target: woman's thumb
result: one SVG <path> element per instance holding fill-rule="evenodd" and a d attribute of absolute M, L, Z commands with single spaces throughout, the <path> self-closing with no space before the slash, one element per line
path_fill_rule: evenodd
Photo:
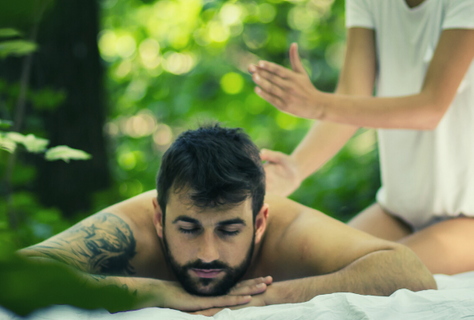
<path fill-rule="evenodd" d="M 281 162 L 282 154 L 279 152 L 274 151 L 266 149 L 262 149 L 260 152 L 260 156 L 263 161 L 268 161 L 270 162 L 277 163 Z"/>

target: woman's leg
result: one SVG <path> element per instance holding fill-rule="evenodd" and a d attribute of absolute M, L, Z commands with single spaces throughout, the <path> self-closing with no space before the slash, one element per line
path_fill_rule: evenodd
<path fill-rule="evenodd" d="M 393 241 L 397 241 L 408 236 L 412 233 L 412 228 L 399 219 L 385 212 L 379 204 L 375 203 L 367 208 L 348 222 L 348 225 L 382 239 Z"/>
<path fill-rule="evenodd" d="M 411 248 L 420 258 L 432 273 L 455 274 L 474 270 L 474 218 L 461 217 L 440 222 L 404 238 L 399 242 Z"/>

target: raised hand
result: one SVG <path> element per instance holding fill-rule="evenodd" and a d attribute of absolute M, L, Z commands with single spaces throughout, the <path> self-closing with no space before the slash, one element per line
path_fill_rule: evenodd
<path fill-rule="evenodd" d="M 268 161 L 264 165 L 264 169 L 266 173 L 266 192 L 276 194 L 286 197 L 296 190 L 299 186 L 301 182 L 299 175 L 296 161 L 290 156 L 280 152 L 263 149 L 260 154 L 261 160 Z"/>
<path fill-rule="evenodd" d="M 249 70 L 255 83 L 258 85 L 255 89 L 256 93 L 281 111 L 301 117 L 315 119 L 320 119 L 324 116 L 323 107 L 319 102 L 320 100 L 319 96 L 321 93 L 313 85 L 301 62 L 298 52 L 297 44 L 293 43 L 290 48 L 290 58 L 292 70 L 283 67 L 268 61 L 261 61 L 256 65 L 250 65 Z"/>

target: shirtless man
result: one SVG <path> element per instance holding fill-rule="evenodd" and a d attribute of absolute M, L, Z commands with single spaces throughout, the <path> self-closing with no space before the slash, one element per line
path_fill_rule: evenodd
<path fill-rule="evenodd" d="M 307 301 L 317 295 L 335 292 L 352 292 L 361 294 L 388 295 L 401 288 L 415 290 L 436 289 L 436 284 L 431 274 L 412 251 L 405 246 L 379 239 L 352 228 L 317 211 L 280 196 L 265 195 L 265 176 L 257 148 L 240 129 L 230 129 L 214 125 L 183 133 L 164 154 L 157 180 L 157 191 L 150 191 L 105 209 L 61 233 L 41 243 L 21 250 L 22 255 L 57 260 L 73 267 L 88 280 L 98 286 L 119 285 L 137 293 L 138 301 L 136 308 L 154 306 L 213 314 L 223 307 L 253 306 Z"/>

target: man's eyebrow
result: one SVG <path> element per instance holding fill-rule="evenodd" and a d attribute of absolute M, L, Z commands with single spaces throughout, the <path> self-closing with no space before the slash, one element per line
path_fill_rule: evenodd
<path fill-rule="evenodd" d="M 196 224 L 200 224 L 200 222 L 198 220 L 187 216 L 181 215 L 182 216 L 178 216 L 172 223 L 173 224 L 178 223 L 176 222 L 181 221 Z"/>
<path fill-rule="evenodd" d="M 201 223 L 196 219 L 192 218 L 188 216 L 181 215 L 176 218 L 171 224 L 175 224 L 180 221 L 190 223 L 196 224 L 200 225 Z M 225 220 L 218 223 L 219 226 L 231 225 L 236 224 L 241 224 L 245 226 L 246 226 L 246 224 L 244 220 L 240 218 L 235 218 L 233 219 Z"/>
<path fill-rule="evenodd" d="M 246 225 L 245 221 L 239 218 L 233 218 L 235 219 L 231 219 L 219 222 L 218 225 L 222 226 L 236 224 L 241 224 L 245 226 L 247 226 Z"/>

